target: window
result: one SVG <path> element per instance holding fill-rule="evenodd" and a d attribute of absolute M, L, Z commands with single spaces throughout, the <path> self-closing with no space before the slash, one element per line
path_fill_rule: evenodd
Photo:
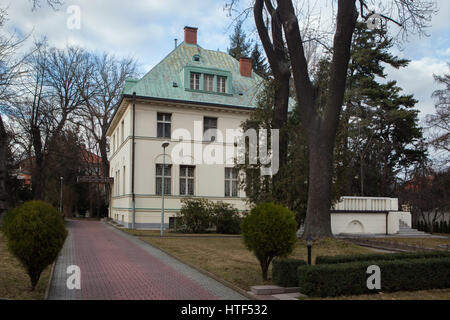
<path fill-rule="evenodd" d="M 157 113 L 157 137 L 168 138 L 172 137 L 171 136 L 171 114 L 165 113 Z"/>
<path fill-rule="evenodd" d="M 115 149 L 115 145 L 116 141 L 115 138 L 115 134 L 113 134 L 112 139 L 112 146 L 113 144 L 112 149 L 112 153 L 114 153 Z"/>
<path fill-rule="evenodd" d="M 193 166 L 182 166 L 184 165 L 180 166 L 180 195 L 194 195 L 194 173 L 195 167 Z"/>
<path fill-rule="evenodd" d="M 123 168 L 123 180 L 122 192 L 125 196 L 126 192 L 126 169 L 124 165 Z"/>
<path fill-rule="evenodd" d="M 217 91 L 221 93 L 226 93 L 226 77 L 224 76 L 217 76 Z"/>
<path fill-rule="evenodd" d="M 196 73 L 192 72 L 190 74 L 190 88 L 194 90 L 200 90 L 200 73 Z"/>
<path fill-rule="evenodd" d="M 238 177 L 238 173 L 237 169 L 233 168 L 225 168 L 225 197 L 237 197 Z"/>
<path fill-rule="evenodd" d="M 164 176 L 164 194 L 170 195 L 171 193 L 171 165 L 167 164 L 165 165 Z M 162 173 L 163 165 L 161 164 L 156 164 L 156 194 L 161 196 L 162 192 Z"/>
<path fill-rule="evenodd" d="M 117 195 L 118 195 L 122 194 L 120 192 L 120 170 L 118 170 L 117 173 Z"/>
<path fill-rule="evenodd" d="M 214 75 L 204 74 L 204 90 L 207 91 L 212 91 L 215 89 L 213 88 L 214 82 Z"/>
<path fill-rule="evenodd" d="M 215 141 L 217 126 L 217 118 L 208 117 L 204 117 L 203 124 L 203 131 L 204 141 Z"/>
<path fill-rule="evenodd" d="M 121 125 L 121 143 L 125 142 L 124 141 L 124 120 L 122 120 Z"/>

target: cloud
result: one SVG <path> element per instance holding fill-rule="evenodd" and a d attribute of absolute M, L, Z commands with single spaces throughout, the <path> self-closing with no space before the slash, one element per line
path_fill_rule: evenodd
<path fill-rule="evenodd" d="M 418 60 L 412 60 L 407 67 L 398 70 L 391 67 L 386 67 L 387 79 L 390 80 L 396 80 L 405 94 L 413 94 L 415 99 L 419 101 L 416 105 L 416 107 L 420 112 L 420 119 L 423 120 L 427 114 L 431 114 L 435 112 L 434 107 L 434 102 L 431 96 L 433 91 L 437 89 L 438 87 L 434 80 L 433 74 L 440 75 L 448 72 L 447 62 L 444 60 L 432 57 L 425 57 Z"/>
<path fill-rule="evenodd" d="M 228 42 L 226 28 L 230 21 L 223 9 L 224 2 L 219 0 L 215 1 L 193 0 L 186 1 L 174 0 L 143 0 L 130 2 L 115 0 L 68 0 L 56 11 L 43 4 L 38 11 L 32 12 L 30 2 L 25 1 L 11 1 L 8 8 L 9 20 L 7 25 L 8 31 L 24 35 L 32 33 L 32 38 L 40 38 L 46 36 L 50 45 L 61 47 L 71 44 L 78 45 L 90 50 L 101 52 L 106 51 L 124 57 L 131 56 L 137 58 L 142 65 L 155 65 L 173 49 L 175 37 L 180 43 L 183 39 L 183 26 L 188 25 L 199 27 L 198 41 L 200 45 L 208 49 L 217 49 L 226 50 Z M 66 12 L 68 6 L 79 6 L 81 15 L 81 29 L 67 29 L 67 20 L 70 14 Z M 28 46 L 33 45 L 30 40 Z"/>

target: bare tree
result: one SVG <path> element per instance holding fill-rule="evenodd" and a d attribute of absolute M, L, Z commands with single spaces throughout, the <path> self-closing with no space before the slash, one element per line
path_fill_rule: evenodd
<path fill-rule="evenodd" d="M 439 84 L 444 86 L 444 88 L 434 91 L 432 95 L 436 100 L 435 106 L 436 110 L 436 114 L 427 116 L 427 123 L 431 130 L 431 143 L 437 151 L 441 151 L 445 154 L 444 159 L 445 164 L 449 164 L 450 161 L 448 155 L 450 151 L 450 74 L 446 74 L 442 76 L 434 75 L 435 81 Z M 447 65 L 450 69 L 450 64 Z"/>
<path fill-rule="evenodd" d="M 79 88 L 79 82 L 83 79 L 86 55 L 82 49 L 74 47 L 68 47 L 64 49 L 49 48 L 45 43 L 37 43 L 34 51 L 27 60 L 28 74 L 22 80 L 21 90 L 22 94 L 12 102 L 11 114 L 16 124 L 16 128 L 21 132 L 21 137 L 25 139 L 21 144 L 31 146 L 26 149 L 30 152 L 28 157 L 33 163 L 32 186 L 35 199 L 43 199 L 45 194 L 45 173 L 47 169 L 45 156 L 49 146 L 49 142 L 53 136 L 58 136 L 77 108 L 84 103 Z"/>
<path fill-rule="evenodd" d="M 84 104 L 76 111 L 77 118 L 76 122 L 86 130 L 87 137 L 92 138 L 102 159 L 102 171 L 104 176 L 108 176 L 109 172 L 109 164 L 108 157 L 109 147 L 106 134 L 114 113 L 120 103 L 121 94 L 125 80 L 130 77 L 136 76 L 136 62 L 132 59 L 124 59 L 120 60 L 105 53 L 100 56 L 90 55 L 89 60 L 85 60 L 86 66 L 84 69 L 86 71 L 78 89 L 84 100 Z"/>

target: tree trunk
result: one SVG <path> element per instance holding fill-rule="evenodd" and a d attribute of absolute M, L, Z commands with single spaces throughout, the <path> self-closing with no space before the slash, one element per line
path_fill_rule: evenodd
<path fill-rule="evenodd" d="M 32 130 L 32 141 L 35 157 L 34 164 L 32 159 L 30 159 L 33 170 L 32 179 L 32 186 L 34 197 L 34 199 L 39 200 L 44 200 L 44 178 L 45 176 L 43 172 L 44 168 L 44 157 L 42 147 L 41 135 L 39 127 L 33 125 Z"/>
<path fill-rule="evenodd" d="M 332 147 L 326 145 L 320 137 L 311 139 L 313 140 L 309 145 L 309 176 L 308 203 L 305 221 L 305 229 L 303 235 L 304 238 L 312 237 L 314 239 L 328 237 L 332 237 L 330 209 L 331 205 L 331 192 L 332 166 L 333 160 Z M 331 149 L 331 153 L 327 151 Z"/>

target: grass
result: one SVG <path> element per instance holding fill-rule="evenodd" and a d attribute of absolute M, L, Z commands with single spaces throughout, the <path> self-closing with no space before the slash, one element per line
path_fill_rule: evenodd
<path fill-rule="evenodd" d="M 189 237 L 222 237 L 224 238 L 229 237 L 233 238 L 240 237 L 239 235 L 232 235 L 213 233 L 200 233 L 196 234 L 188 233 L 181 233 L 172 231 L 168 231 L 166 230 L 163 237 L 184 237 L 182 238 Z M 140 237 L 160 237 L 160 230 L 136 230 L 124 228 L 122 230 L 132 235 Z"/>
<path fill-rule="evenodd" d="M 323 300 L 450 300 L 450 288 L 448 289 L 438 289 L 415 291 L 403 291 L 388 293 L 381 293 L 359 295 L 349 296 L 345 296 L 325 298 L 316 298 Z M 317 299 L 303 298 L 299 298 L 302 300 L 315 300 Z"/>
<path fill-rule="evenodd" d="M 422 247 L 433 248 L 439 248 L 439 245 L 450 245 L 450 238 L 383 238 L 382 241 L 388 241 L 397 243 L 402 244 L 413 245 L 417 245 Z"/>
<path fill-rule="evenodd" d="M 29 288 L 31 287 L 29 278 L 25 270 L 19 261 L 8 250 L 5 236 L 0 231 L 0 299 L 32 300 L 33 299 L 44 299 L 46 287 L 49 281 L 51 267 L 46 268 L 42 274 L 36 288 L 32 293 Z"/>
<path fill-rule="evenodd" d="M 145 237 L 140 238 L 151 244 L 161 248 L 180 259 L 209 272 L 247 291 L 254 285 L 269 284 L 273 284 L 270 280 L 265 282 L 262 280 L 261 271 L 258 260 L 244 245 L 242 239 L 236 238 L 227 238 L 223 239 L 211 238 L 171 238 Z M 313 264 L 317 255 L 329 255 L 363 253 L 374 253 L 369 249 L 361 247 L 346 241 L 334 239 L 317 240 L 313 245 L 312 254 Z M 289 257 L 307 260 L 307 255 L 306 242 L 302 240 L 296 245 L 293 254 Z M 272 272 L 269 269 L 269 278 Z"/>

